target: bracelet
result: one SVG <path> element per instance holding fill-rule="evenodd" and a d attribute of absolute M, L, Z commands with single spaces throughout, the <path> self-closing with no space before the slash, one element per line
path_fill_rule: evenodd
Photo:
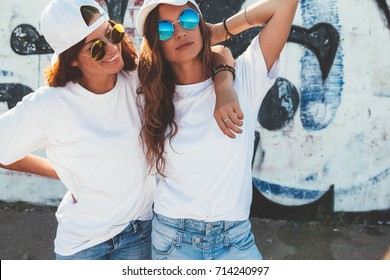
<path fill-rule="evenodd" d="M 232 37 L 235 35 L 231 33 L 228 29 L 226 23 L 227 19 L 225 19 L 227 18 L 223 19 L 223 24 L 226 31 L 229 36 Z"/>
<path fill-rule="evenodd" d="M 225 64 L 220 64 L 212 69 L 212 75 L 213 81 L 216 74 L 222 71 L 228 71 L 232 73 L 233 75 L 233 81 L 235 78 L 235 68 L 229 65 Z"/>
<path fill-rule="evenodd" d="M 245 18 L 247 22 L 250 26 L 253 26 L 253 24 L 249 19 L 248 15 L 247 14 L 247 7 L 246 7 L 244 12 L 245 16 Z"/>

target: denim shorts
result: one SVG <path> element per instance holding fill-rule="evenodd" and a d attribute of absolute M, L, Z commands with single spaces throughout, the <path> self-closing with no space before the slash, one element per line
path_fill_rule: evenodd
<path fill-rule="evenodd" d="M 63 256 L 56 254 L 56 259 L 59 260 L 151 260 L 151 221 L 137 221 L 139 220 L 130 222 L 128 226 L 120 233 L 112 238 L 106 241 L 69 256 Z"/>
<path fill-rule="evenodd" d="M 253 234 L 251 232 L 251 225 L 249 220 L 241 221 L 228 221 L 206 222 L 189 219 L 175 219 L 155 214 L 152 224 L 152 259 L 157 260 L 261 260 L 262 256 L 255 243 Z"/>

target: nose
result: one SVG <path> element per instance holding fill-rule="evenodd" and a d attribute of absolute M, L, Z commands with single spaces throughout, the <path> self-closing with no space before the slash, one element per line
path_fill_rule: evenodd
<path fill-rule="evenodd" d="M 181 26 L 181 23 L 180 25 L 179 21 L 177 21 L 173 23 L 174 27 L 174 36 L 178 38 L 180 38 L 182 36 L 186 36 L 187 34 L 187 30 Z"/>
<path fill-rule="evenodd" d="M 110 41 L 107 40 L 106 42 L 108 47 L 109 45 L 110 48 L 114 47 L 115 48 L 119 45 L 121 44 L 115 44 Z"/>
<path fill-rule="evenodd" d="M 105 40 L 106 46 L 105 57 L 110 56 L 114 53 L 118 51 L 119 49 L 119 45 L 121 44 L 115 44 L 109 41 L 110 40 Z"/>
<path fill-rule="evenodd" d="M 107 38 L 102 38 L 101 40 L 105 42 L 107 46 L 112 45 L 116 46 L 115 45 L 117 44 L 112 43 L 109 38 L 105 37 Z"/>

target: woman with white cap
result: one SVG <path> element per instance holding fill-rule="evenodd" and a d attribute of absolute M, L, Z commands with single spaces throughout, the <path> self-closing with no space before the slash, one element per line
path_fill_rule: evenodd
<path fill-rule="evenodd" d="M 144 99 L 142 138 L 148 149 L 147 160 L 163 176 L 158 184 L 154 202 L 155 215 L 152 224 L 152 259 L 262 259 L 261 253 L 256 247 L 249 220 L 249 215 L 252 193 L 251 159 L 253 155 L 255 122 L 263 98 L 275 81 L 278 70 L 278 57 L 287 40 L 297 5 L 297 0 L 267 0 L 257 1 L 242 11 L 216 25 L 214 31 L 217 38 L 228 38 L 255 25 L 265 25 L 246 50 L 235 62 L 235 70 L 223 65 L 212 68 L 209 61 L 210 53 L 209 34 L 196 2 L 192 0 L 145 0 L 137 19 L 137 31 L 144 36 L 140 51 L 139 74 L 141 85 L 139 92 Z M 245 118 L 242 131 L 234 140 L 224 136 L 213 119 L 213 110 L 215 103 L 212 76 L 225 69 L 235 74 L 234 86 Z M 235 113 L 220 116 L 219 125 L 227 125 L 236 119 Z"/>
<path fill-rule="evenodd" d="M 123 26 L 108 19 L 104 10 L 94 0 L 53 0 L 42 13 L 41 26 L 43 35 L 54 51 L 56 59 L 45 73 L 48 86 L 40 88 L 26 97 L 13 108 L 0 117 L 0 167 L 61 179 L 68 191 L 56 212 L 58 224 L 55 246 L 56 259 L 151 259 L 151 244 L 150 240 L 153 196 L 155 189 L 155 177 L 150 174 L 139 136 L 141 126 L 140 111 L 136 91 L 139 85 L 136 67 L 137 54 L 133 45 L 125 34 Z M 47 160 L 28 153 L 46 147 Z"/>

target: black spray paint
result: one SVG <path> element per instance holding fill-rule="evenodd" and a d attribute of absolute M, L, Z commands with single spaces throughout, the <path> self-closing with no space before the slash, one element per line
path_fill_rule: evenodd
<path fill-rule="evenodd" d="M 0 102 L 6 102 L 9 109 L 15 107 L 18 102 L 25 96 L 33 91 L 32 89 L 24 85 L 17 83 L 0 83 Z"/>
<path fill-rule="evenodd" d="M 387 4 L 386 0 L 376 0 L 377 3 L 379 8 L 383 11 L 384 14 L 387 21 L 387 25 L 390 30 L 390 10 L 388 5 Z"/>
<path fill-rule="evenodd" d="M 339 44 L 339 33 L 331 24 L 327 23 L 319 23 L 308 29 L 297 26 L 292 26 L 288 39 L 289 42 L 294 42 L 302 45 L 313 52 L 316 56 L 320 65 L 322 76 L 323 81 L 325 81 L 328 75 L 333 63 Z"/>
<path fill-rule="evenodd" d="M 129 0 L 105 0 L 105 1 L 110 19 L 111 19 L 117 22 L 122 23 L 124 22 L 124 18 Z"/>
<path fill-rule="evenodd" d="M 10 43 L 11 41 L 11 47 L 14 52 L 19 55 L 29 55 L 44 54 L 53 53 L 53 51 L 43 36 L 39 34 L 37 30 L 32 26 L 28 24 L 21 24 L 15 28 L 11 34 Z"/>

